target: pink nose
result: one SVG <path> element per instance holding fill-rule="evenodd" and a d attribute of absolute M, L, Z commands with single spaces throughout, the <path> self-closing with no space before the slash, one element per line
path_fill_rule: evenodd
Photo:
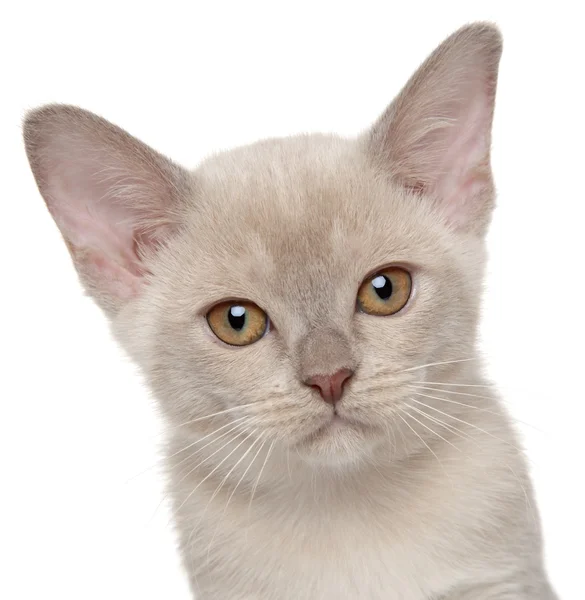
<path fill-rule="evenodd" d="M 344 385 L 353 374 L 352 370 L 343 368 L 332 375 L 316 375 L 305 380 L 305 384 L 318 389 L 324 401 L 334 406 L 341 398 L 344 390 Z"/>

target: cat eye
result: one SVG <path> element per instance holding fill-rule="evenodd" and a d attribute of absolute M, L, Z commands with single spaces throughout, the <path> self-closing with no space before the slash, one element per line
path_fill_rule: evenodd
<path fill-rule="evenodd" d="M 252 344 L 262 338 L 268 330 L 269 320 L 265 312 L 252 302 L 244 301 L 227 301 L 214 306 L 207 314 L 207 321 L 212 331 L 219 339 L 227 344 L 235 346 L 243 346 Z"/>
<path fill-rule="evenodd" d="M 406 305 L 410 297 L 412 289 L 412 280 L 408 271 L 399 267 L 388 267 L 369 277 L 362 283 L 359 289 L 357 299 L 358 309 L 368 314 L 378 316 L 388 316 L 397 313 Z"/>

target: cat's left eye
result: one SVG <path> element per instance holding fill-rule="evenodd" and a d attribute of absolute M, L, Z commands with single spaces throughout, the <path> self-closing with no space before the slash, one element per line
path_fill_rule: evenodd
<path fill-rule="evenodd" d="M 358 291 L 357 303 L 360 310 L 368 314 L 378 316 L 388 316 L 399 312 L 407 303 L 410 297 L 412 289 L 412 280 L 409 272 L 401 267 L 388 267 L 369 277 L 363 282 Z"/>
<path fill-rule="evenodd" d="M 268 330 L 269 324 L 268 315 L 254 303 L 247 301 L 227 301 L 214 306 L 207 314 L 207 321 L 211 330 L 219 339 L 227 344 L 235 346 L 244 346 L 249 345 L 261 339 Z"/>

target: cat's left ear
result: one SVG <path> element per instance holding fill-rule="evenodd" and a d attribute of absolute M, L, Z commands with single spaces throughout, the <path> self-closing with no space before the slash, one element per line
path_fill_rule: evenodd
<path fill-rule="evenodd" d="M 485 230 L 494 204 L 494 193 L 490 162 L 491 132 L 499 62 L 502 50 L 502 40 L 498 29 L 489 24 L 479 23 L 461 28 L 444 41 L 421 66 L 372 129 L 368 138 L 369 150 L 376 161 L 394 181 L 407 188 L 430 198 L 454 228 L 482 234 Z"/>

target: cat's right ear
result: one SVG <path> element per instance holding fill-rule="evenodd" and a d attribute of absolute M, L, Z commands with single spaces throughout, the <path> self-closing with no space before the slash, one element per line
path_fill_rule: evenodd
<path fill-rule="evenodd" d="M 107 312 L 113 313 L 141 292 L 148 271 L 147 260 L 180 224 L 182 206 L 192 187 L 190 174 L 121 129 L 98 116 L 73 106 L 50 105 L 30 112 L 24 121 L 24 136 L 27 155 L 40 192 L 64 238 L 81 279 L 88 291 Z"/>
<path fill-rule="evenodd" d="M 482 234 L 485 230 L 493 206 L 494 194 L 490 164 L 490 140 L 499 62 L 502 50 L 502 37 L 494 25 L 478 23 L 461 28 L 445 40 L 420 67 L 369 133 L 367 140 L 370 153 L 385 172 L 397 183 L 435 203 L 447 222 L 453 227 Z"/>

